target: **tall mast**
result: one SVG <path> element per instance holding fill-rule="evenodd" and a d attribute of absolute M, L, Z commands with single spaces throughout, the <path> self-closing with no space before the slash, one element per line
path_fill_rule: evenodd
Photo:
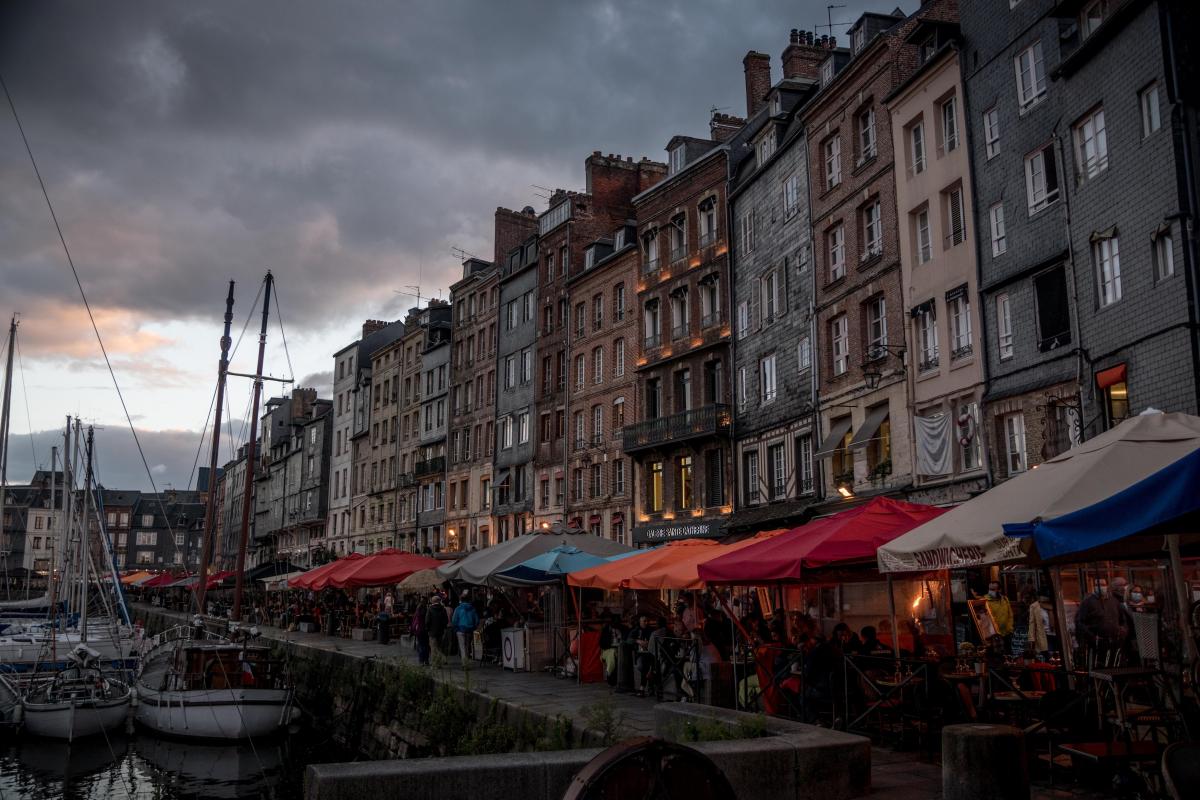
<path fill-rule="evenodd" d="M 232 343 L 230 334 L 233 317 L 234 291 L 235 282 L 230 279 L 224 318 L 224 331 L 220 343 L 221 353 L 218 369 L 217 393 L 215 401 L 215 413 L 213 426 L 206 502 L 202 537 L 201 560 L 197 588 L 198 613 L 204 613 L 208 571 L 212 557 L 212 546 L 213 530 L 215 526 L 216 474 L 219 452 L 221 426 L 230 347 Z"/>
<path fill-rule="evenodd" d="M 231 619 L 239 622 L 241 618 L 241 606 L 244 587 L 244 574 L 256 451 L 257 426 L 262 387 L 266 339 L 269 316 L 269 306 L 273 288 L 273 276 L 269 270 L 265 278 L 264 297 L 257 358 L 257 365 L 254 377 L 253 396 L 249 436 L 246 447 L 246 462 L 242 509 L 242 514 L 236 570 L 234 602 Z"/>
<path fill-rule="evenodd" d="M 4 529 L 4 522 L 6 510 L 8 446 L 14 352 L 18 321 L 14 313 L 10 326 L 3 398 L 0 414 L 0 550 L 2 550 L 6 568 L 9 564 L 9 554 L 11 550 L 8 532 Z M 6 594 L 11 597 L 11 581 L 6 580 Z"/>
<path fill-rule="evenodd" d="M 63 595 L 66 602 L 68 614 L 71 610 L 73 591 L 71 581 L 75 560 L 73 553 L 72 532 L 74 495 L 73 491 L 72 462 L 73 455 L 71 447 L 72 421 L 69 414 L 64 434 L 63 469 L 64 480 L 63 485 L 64 502 L 63 537 L 64 567 L 63 572 Z"/>
<path fill-rule="evenodd" d="M 81 592 L 82 600 L 81 605 L 80 642 L 86 644 L 88 635 L 88 596 L 89 564 L 91 560 L 91 550 L 88 538 L 88 534 L 90 530 L 90 511 L 92 472 L 92 461 L 94 434 L 93 426 L 89 425 L 87 430 L 86 447 L 86 459 L 82 522 L 81 537 Z"/>

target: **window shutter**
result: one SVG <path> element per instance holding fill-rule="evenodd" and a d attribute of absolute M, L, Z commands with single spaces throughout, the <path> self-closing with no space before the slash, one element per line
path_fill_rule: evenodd
<path fill-rule="evenodd" d="M 965 239 L 964 230 L 965 227 L 964 222 L 963 195 L 961 189 L 956 189 L 950 193 L 950 208 L 952 240 L 955 244 L 961 243 Z"/>
<path fill-rule="evenodd" d="M 722 451 L 717 449 L 707 451 L 706 458 L 706 483 L 707 505 L 712 506 L 722 505 L 724 501 L 723 484 L 723 464 Z"/>

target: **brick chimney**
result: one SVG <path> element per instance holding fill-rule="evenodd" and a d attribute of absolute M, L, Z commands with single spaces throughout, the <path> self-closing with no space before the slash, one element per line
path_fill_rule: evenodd
<path fill-rule="evenodd" d="M 710 135 L 712 140 L 716 142 L 724 142 L 732 138 L 745 123 L 745 119 L 731 115 L 717 112 L 713 112 L 710 122 Z"/>
<path fill-rule="evenodd" d="M 498 206 L 495 212 L 494 247 L 494 263 L 499 266 L 503 263 L 509 252 L 520 244 L 537 229 L 537 219 L 536 214 L 532 208 L 528 206 L 519 212 Z"/>
<path fill-rule="evenodd" d="M 772 85 L 769 58 L 766 54 L 755 51 L 749 51 L 743 59 L 746 93 L 747 118 L 752 117 L 766 102 L 765 98 Z"/>
<path fill-rule="evenodd" d="M 834 46 L 834 42 L 826 38 L 815 38 L 813 32 L 791 29 L 790 42 L 782 53 L 783 75 L 784 79 L 795 78 L 819 80 L 820 65 L 829 54 L 829 50 Z"/>
<path fill-rule="evenodd" d="M 375 332 L 383 329 L 389 324 L 387 321 L 379 320 L 365 320 L 362 327 L 362 338 L 364 339 Z"/>

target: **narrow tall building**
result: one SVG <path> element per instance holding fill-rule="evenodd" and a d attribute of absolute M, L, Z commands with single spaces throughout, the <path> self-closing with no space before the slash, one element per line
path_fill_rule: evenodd
<path fill-rule="evenodd" d="M 421 312 L 418 323 L 422 332 L 421 347 L 421 428 L 418 439 L 419 453 L 414 469 L 417 486 L 417 541 L 420 552 L 458 551 L 457 536 L 449 538 L 444 525 L 445 517 L 446 442 L 448 430 L 451 341 L 451 305 L 445 300 L 431 300 Z"/>
<path fill-rule="evenodd" d="M 744 62 L 747 68 L 748 108 L 757 108 L 735 137 L 730 164 L 730 216 L 743 236 L 734 240 L 731 257 L 734 331 L 736 465 L 739 478 L 731 529 L 749 531 L 802 523 L 804 509 L 817 497 L 812 458 L 816 442 L 814 369 L 813 273 L 809 223 L 806 137 L 799 110 L 818 88 L 820 64 L 829 56 L 831 43 L 808 32 L 793 30 L 782 56 L 783 78 L 760 97 L 763 83 L 769 84 L 769 63 L 761 53 L 749 53 Z M 731 315 L 718 307 L 717 316 L 726 321 Z M 767 74 L 767 81 L 757 81 L 755 71 Z"/>
<path fill-rule="evenodd" d="M 668 169 L 667 177 L 633 199 L 642 265 L 638 281 L 639 351 L 636 367 L 640 414 L 622 429 L 622 449 L 633 460 L 637 488 L 632 542 L 639 544 L 686 538 L 722 536 L 731 510 L 730 321 L 721 314 L 723 294 L 731 284 L 726 207 L 728 139 L 744 121 L 715 115 L 711 124 L 711 138 L 673 137 L 667 145 Z"/>
<path fill-rule="evenodd" d="M 907 35 L 908 43 L 918 46 L 918 65 L 915 71 L 885 98 L 897 166 L 895 173 L 900 258 L 910 371 L 914 499 L 936 503 L 961 502 L 987 488 L 984 439 L 980 425 L 985 373 L 979 310 L 976 250 L 977 229 L 970 217 L 976 204 L 971 179 L 959 55 L 962 41 L 955 20 L 921 20 Z"/>

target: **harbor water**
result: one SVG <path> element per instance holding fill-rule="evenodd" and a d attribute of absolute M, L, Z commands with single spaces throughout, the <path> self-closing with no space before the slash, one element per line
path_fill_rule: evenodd
<path fill-rule="evenodd" d="M 68 743 L 9 734 L 0 739 L 0 799 L 11 800 L 196 800 L 203 798 L 253 798 L 257 800 L 283 800 L 302 796 L 304 769 L 310 763 L 353 760 L 348 754 L 314 728 L 304 728 L 295 733 L 241 743 L 197 742 L 162 738 L 140 729 L 131 734 L 121 732 Z"/>

